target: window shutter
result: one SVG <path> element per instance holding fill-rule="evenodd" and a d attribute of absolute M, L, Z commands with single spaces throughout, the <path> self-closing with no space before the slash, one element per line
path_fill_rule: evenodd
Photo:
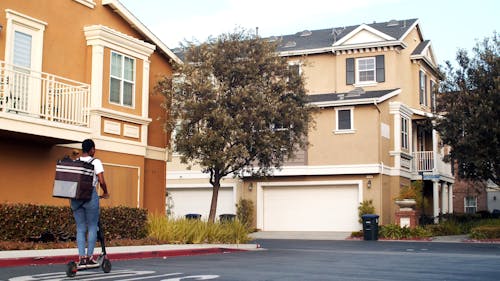
<path fill-rule="evenodd" d="M 384 55 L 379 55 L 377 56 L 376 57 L 376 81 L 379 82 L 385 82 L 385 70 Z"/>
<path fill-rule="evenodd" d="M 354 84 L 355 80 L 355 75 L 354 62 L 354 58 L 347 58 L 346 61 L 346 83 L 347 85 L 351 85 Z"/>

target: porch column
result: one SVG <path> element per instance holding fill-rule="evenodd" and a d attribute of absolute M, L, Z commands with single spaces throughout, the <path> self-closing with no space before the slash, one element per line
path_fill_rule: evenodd
<path fill-rule="evenodd" d="M 454 213 L 453 204 L 453 184 L 449 183 L 448 184 L 448 203 L 449 213 Z"/>
<path fill-rule="evenodd" d="M 449 213 L 448 208 L 448 201 L 449 199 L 447 193 L 448 193 L 448 189 L 446 184 L 447 183 L 443 182 L 441 184 L 441 203 L 442 213 L 444 214 Z"/>
<path fill-rule="evenodd" d="M 432 141 L 433 147 L 432 145 L 433 153 L 433 174 L 439 174 L 438 159 L 438 135 L 437 131 L 433 129 L 432 132 Z"/>
<path fill-rule="evenodd" d="M 434 222 L 436 223 L 440 222 L 439 221 L 438 217 L 440 212 L 439 205 L 439 184 L 437 181 L 433 181 L 433 210 Z"/>

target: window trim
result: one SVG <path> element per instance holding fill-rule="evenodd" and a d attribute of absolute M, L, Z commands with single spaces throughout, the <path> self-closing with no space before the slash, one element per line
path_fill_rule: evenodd
<path fill-rule="evenodd" d="M 136 86 L 136 76 L 137 72 L 136 67 L 137 63 L 135 58 L 118 52 L 111 49 L 110 54 L 110 58 L 109 89 L 109 97 L 108 102 L 111 104 L 117 105 L 129 108 L 135 108 Z M 112 85 L 111 83 L 111 79 L 116 79 L 120 81 L 120 102 L 118 103 L 111 100 L 111 89 Z M 112 62 L 113 62 L 112 58 L 113 54 L 121 55 L 121 71 L 122 77 L 117 77 L 112 74 Z M 124 83 L 126 82 L 132 84 L 132 105 L 124 104 Z M 131 59 L 133 63 L 133 81 L 127 80 L 125 78 L 125 58 Z"/>
<path fill-rule="evenodd" d="M 354 107 L 337 107 L 339 108 L 335 108 L 335 128 L 334 133 L 337 134 L 344 134 L 355 133 L 354 122 Z M 350 114 L 350 128 L 348 129 L 339 129 L 339 111 L 343 111 L 345 110 L 349 110 Z"/>

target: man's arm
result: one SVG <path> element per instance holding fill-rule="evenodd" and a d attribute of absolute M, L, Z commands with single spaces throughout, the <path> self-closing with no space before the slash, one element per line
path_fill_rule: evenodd
<path fill-rule="evenodd" d="M 100 197 L 105 199 L 109 198 L 109 194 L 107 188 L 106 181 L 105 183 L 104 173 L 102 172 L 98 174 L 97 175 L 99 183 L 100 186 L 103 191 L 103 195 L 100 196 Z"/>

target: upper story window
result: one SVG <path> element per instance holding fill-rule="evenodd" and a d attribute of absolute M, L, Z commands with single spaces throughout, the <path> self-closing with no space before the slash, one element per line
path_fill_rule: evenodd
<path fill-rule="evenodd" d="M 384 55 L 373 56 L 375 57 L 351 58 L 346 58 L 346 82 L 349 86 L 354 84 L 359 85 L 374 84 L 385 81 L 385 68 Z"/>
<path fill-rule="evenodd" d="M 358 73 L 356 82 L 358 83 L 375 82 L 375 59 L 376 58 L 373 57 L 369 58 L 364 58 L 358 59 L 356 60 L 357 72 Z"/>
<path fill-rule="evenodd" d="M 354 133 L 353 111 L 353 107 L 341 107 L 343 108 L 339 108 L 335 109 L 336 115 L 336 128 L 335 133 Z"/>
<path fill-rule="evenodd" d="M 420 69 L 419 76 L 419 98 L 420 104 L 426 106 L 428 105 L 427 100 L 427 75 L 421 70 Z"/>
<path fill-rule="evenodd" d="M 432 112 L 435 112 L 436 110 L 436 89 L 436 83 L 432 80 L 430 80 L 430 103 Z"/>
<path fill-rule="evenodd" d="M 409 119 L 405 117 L 402 117 L 401 120 L 401 148 L 407 150 L 409 149 Z"/>
<path fill-rule="evenodd" d="M 110 84 L 110 102 L 125 106 L 133 107 L 134 100 L 135 78 L 135 60 L 132 58 L 115 52 L 111 52 L 111 61 Z"/>

